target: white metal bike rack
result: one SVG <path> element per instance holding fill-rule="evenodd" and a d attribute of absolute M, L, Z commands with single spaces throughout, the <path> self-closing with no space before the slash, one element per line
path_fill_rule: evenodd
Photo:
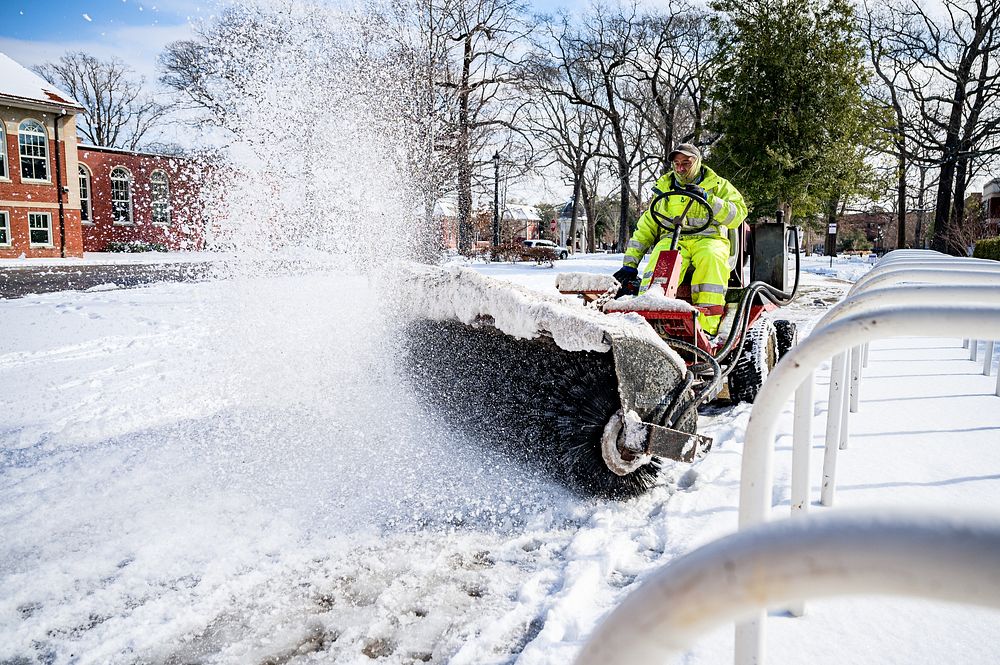
<path fill-rule="evenodd" d="M 1000 290 L 1000 264 L 962 258 L 944 257 L 940 255 L 928 264 L 909 259 L 904 267 L 898 259 L 887 268 L 877 265 L 849 291 L 848 296 L 821 319 L 814 331 L 846 312 L 865 308 L 873 310 L 881 306 L 880 298 L 861 298 L 863 294 L 878 289 L 886 302 L 924 304 L 924 296 L 918 291 L 904 292 L 903 284 L 912 289 L 920 283 L 973 287 L 969 294 L 955 296 L 953 291 L 940 291 L 941 302 L 996 303 L 996 297 L 985 286 Z M 826 437 L 828 454 L 831 441 L 837 441 L 840 449 L 846 449 L 848 442 L 848 427 L 849 413 L 858 411 L 860 403 L 860 383 L 862 366 L 867 364 L 861 360 L 867 355 L 867 343 L 834 356 L 831 367 Z M 992 358 L 992 346 L 984 361 L 984 374 L 989 375 Z M 997 393 L 1000 397 L 1000 372 L 998 372 Z M 883 290 L 892 286 L 896 287 L 891 293 Z M 824 496 L 824 505 L 833 498 Z M 892 258 L 894 251 L 885 258 Z M 971 343 L 973 349 L 978 345 Z"/>
<path fill-rule="evenodd" d="M 802 519 L 777 521 L 743 530 L 705 545 L 659 569 L 608 616 L 592 634 L 574 662 L 578 665 L 592 665 L 657 663 L 692 646 L 697 639 L 719 625 L 746 617 L 766 607 L 782 606 L 794 599 L 876 594 L 929 598 L 1000 608 L 1000 522 L 979 517 L 969 518 L 892 513 L 868 514 L 844 511 Z"/>
<path fill-rule="evenodd" d="M 795 393 L 791 502 L 792 516 L 805 516 L 809 502 L 809 451 L 812 434 L 814 368 L 833 356 L 822 494 L 824 504 L 832 503 L 835 481 L 836 450 L 847 445 L 848 412 L 858 410 L 860 370 L 867 364 L 867 343 L 872 340 L 904 336 L 948 336 L 959 330 L 982 339 L 1000 339 L 1000 266 L 995 262 L 954 258 L 925 252 L 904 251 L 891 253 L 851 289 L 847 299 L 824 316 L 807 339 L 789 351 L 772 372 L 757 397 L 749 419 L 742 462 L 739 523 L 741 531 L 758 525 L 770 518 L 773 483 L 773 461 L 777 420 L 788 398 Z M 726 547 L 742 547 L 739 534 L 706 546 L 705 563 L 695 556 L 677 572 L 663 574 L 674 583 L 686 575 L 698 577 L 704 585 L 722 584 L 730 595 L 712 596 L 704 613 L 692 610 L 689 602 L 679 600 L 675 586 L 666 592 L 651 581 L 627 599 L 594 633 L 577 662 L 584 664 L 622 660 L 632 662 L 646 656 L 662 657 L 664 648 L 674 648 L 673 637 L 649 640 L 649 636 L 674 631 L 684 646 L 705 625 L 720 623 L 755 608 L 754 617 L 736 626 L 736 665 L 762 664 L 765 615 L 762 608 L 787 602 L 793 614 L 803 613 L 802 598 L 825 593 L 821 586 L 782 584 L 789 572 L 778 567 L 773 582 L 749 573 L 747 597 L 732 596 L 732 570 L 742 567 L 742 554 L 726 555 Z M 880 591 L 878 580 L 862 580 L 856 566 L 847 566 L 828 592 Z M 909 556 L 910 542 L 888 566 L 921 565 Z M 873 549 L 858 542 L 852 545 L 861 558 Z M 709 574 L 712 565 L 724 561 L 725 575 Z M 602 643 L 617 645 L 607 658 Z M 770 550 L 763 558 L 772 562 L 776 553 Z M 786 546 L 796 548 L 794 537 Z M 996 567 L 991 574 L 1000 580 Z M 684 608 L 679 616 L 674 607 Z"/>
<path fill-rule="evenodd" d="M 994 275 L 978 277 L 979 284 L 971 286 L 920 284 L 878 288 L 861 292 L 831 309 L 816 326 L 814 333 L 822 330 L 824 326 L 851 314 L 875 312 L 884 307 L 886 302 L 913 307 L 930 306 L 943 303 L 993 307 L 1000 311 L 1000 273 Z M 832 362 L 828 406 L 824 467 L 821 500 L 823 505 L 832 505 L 834 496 L 834 480 L 837 449 L 846 449 L 848 438 L 848 413 L 857 412 L 860 393 L 860 365 L 857 361 L 863 353 L 857 346 L 849 351 L 835 355 Z M 851 410 L 846 407 L 845 375 L 848 353 L 851 359 Z M 796 400 L 796 410 L 811 410 L 812 404 Z M 807 479 L 798 482 L 807 483 Z"/>

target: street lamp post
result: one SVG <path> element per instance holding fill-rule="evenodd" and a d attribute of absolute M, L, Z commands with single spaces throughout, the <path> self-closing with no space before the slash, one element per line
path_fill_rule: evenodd
<path fill-rule="evenodd" d="M 500 242 L 500 225 L 499 202 L 499 164 L 500 156 L 496 151 L 493 157 L 494 171 L 494 199 L 493 222 L 493 246 L 499 246 Z"/>

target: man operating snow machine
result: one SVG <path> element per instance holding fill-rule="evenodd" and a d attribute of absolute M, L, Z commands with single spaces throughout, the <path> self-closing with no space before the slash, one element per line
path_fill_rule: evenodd
<path fill-rule="evenodd" d="M 797 232 L 788 228 L 779 209 L 773 221 L 758 218 L 752 228 L 743 222 L 748 212 L 739 191 L 700 162 L 700 151 L 684 144 L 671 154 L 674 170 L 657 181 L 658 189 L 629 245 L 623 268 L 615 274 L 559 273 L 555 288 L 566 297 L 542 294 L 461 268 L 412 267 L 403 281 L 403 299 L 416 319 L 407 329 L 407 356 L 411 380 L 421 396 L 448 423 L 486 445 L 501 445 L 522 461 L 584 492 L 623 499 L 655 486 L 664 459 L 689 464 L 708 452 L 713 441 L 697 432 L 700 405 L 719 398 L 752 402 L 774 364 L 795 341 L 794 323 L 763 316 L 794 299 L 799 271 L 797 250 L 794 282 L 788 289 L 788 233 L 799 247 Z M 641 257 L 652 248 L 652 256 L 641 282 L 636 271 Z M 622 293 L 621 282 L 627 283 L 636 295 Z M 684 273 L 693 265 L 693 276 L 687 281 Z"/>
<path fill-rule="evenodd" d="M 681 144 L 668 155 L 674 170 L 660 177 L 654 188 L 655 193 L 683 190 L 709 203 L 715 220 L 704 229 L 682 237 L 678 244 L 681 258 L 680 277 L 693 265 L 691 284 L 691 302 L 700 309 L 699 322 L 703 330 L 712 336 L 717 333 L 725 305 L 725 294 L 730 275 L 730 242 L 727 229 L 737 229 L 747 216 L 747 207 L 742 196 L 734 186 L 703 164 L 700 150 L 692 144 Z M 709 214 L 704 205 L 693 198 L 685 196 L 656 197 L 651 208 L 643 214 L 626 248 L 623 267 L 614 274 L 623 287 L 623 292 L 632 295 L 642 294 L 649 288 L 660 252 L 670 249 L 671 238 L 654 218 L 655 213 L 666 218 L 684 218 L 684 225 L 689 231 L 705 225 Z M 640 285 L 637 272 L 640 261 L 651 247 L 652 253 Z"/>

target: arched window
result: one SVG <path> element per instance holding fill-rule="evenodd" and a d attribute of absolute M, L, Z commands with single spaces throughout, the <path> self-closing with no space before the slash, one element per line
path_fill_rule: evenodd
<path fill-rule="evenodd" d="M 7 160 L 6 133 L 3 120 L 0 118 L 0 178 L 9 179 L 10 177 L 9 171 L 7 165 Z"/>
<path fill-rule="evenodd" d="M 165 171 L 156 170 L 151 175 L 152 220 L 153 224 L 167 225 L 170 221 L 169 212 L 170 214 L 169 189 L 168 179 Z"/>
<path fill-rule="evenodd" d="M 116 167 L 111 172 L 112 196 L 112 219 L 115 224 L 132 224 L 133 220 L 132 209 L 132 177 L 126 169 L 121 167 Z"/>
<path fill-rule="evenodd" d="M 84 165 L 79 164 L 79 185 L 81 212 L 81 223 L 92 223 L 91 194 L 91 180 L 89 171 Z"/>
<path fill-rule="evenodd" d="M 28 119 L 21 122 L 18 129 L 19 155 L 20 159 L 22 180 L 49 181 L 47 151 L 47 135 L 43 126 L 35 120 Z"/>

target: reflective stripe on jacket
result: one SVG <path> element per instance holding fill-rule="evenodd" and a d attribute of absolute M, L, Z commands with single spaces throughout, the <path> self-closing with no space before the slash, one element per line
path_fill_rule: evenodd
<path fill-rule="evenodd" d="M 728 238 L 725 228 L 736 228 L 747 217 L 747 207 L 741 194 L 730 182 L 720 177 L 709 167 L 703 165 L 701 175 L 694 183 L 705 190 L 714 215 L 713 224 L 694 237 Z M 626 247 L 624 265 L 637 267 L 643 256 L 661 240 L 668 237 L 667 232 L 657 226 L 648 208 L 639 219 L 636 230 Z M 691 199 L 686 196 L 671 196 L 664 200 L 660 200 L 657 205 L 657 211 L 668 217 L 675 218 L 681 215 Z M 705 207 L 699 203 L 693 203 L 688 211 L 685 227 L 697 227 L 705 223 L 708 213 Z M 655 186 L 658 191 L 667 192 L 674 189 L 675 175 L 672 171 L 660 177 Z"/>

